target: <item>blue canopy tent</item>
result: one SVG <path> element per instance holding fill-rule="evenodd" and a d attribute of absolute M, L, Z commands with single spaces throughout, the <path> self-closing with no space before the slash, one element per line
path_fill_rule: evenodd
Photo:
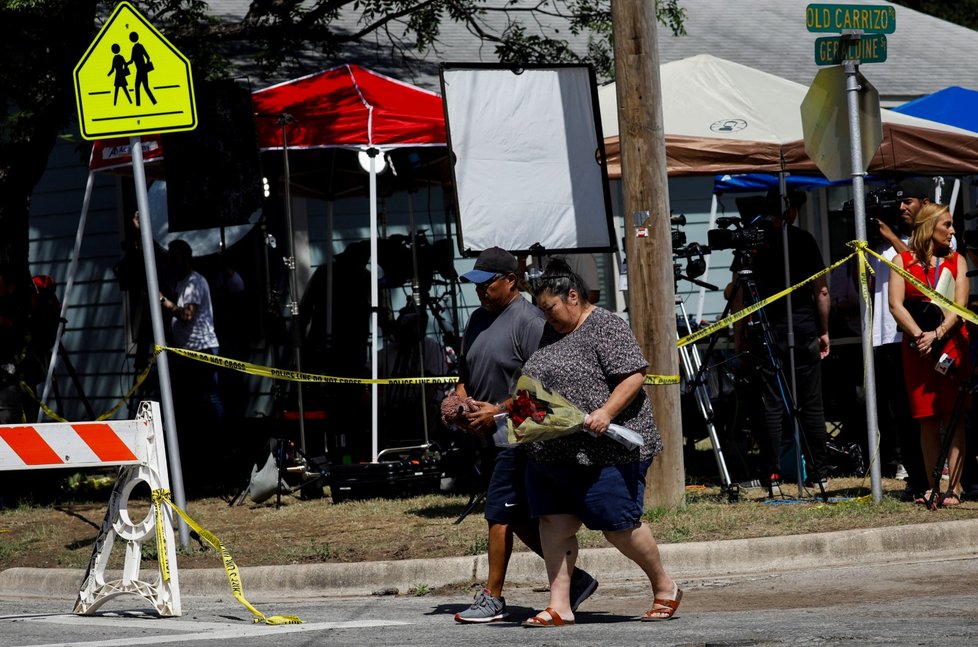
<path fill-rule="evenodd" d="M 908 102 L 892 109 L 892 111 L 945 124 L 978 133 L 978 91 L 956 86 L 951 86 L 931 94 Z M 953 214 L 961 183 L 956 179 L 950 197 L 941 201 L 951 204 Z M 964 197 L 966 202 L 971 203 L 967 194 Z"/>
<path fill-rule="evenodd" d="M 891 109 L 892 111 L 908 115 L 927 119 L 978 133 L 978 91 L 968 89 L 956 86 L 951 86 L 934 93 L 911 101 Z"/>
<path fill-rule="evenodd" d="M 749 174 L 732 174 L 716 175 L 714 179 L 714 193 L 718 194 L 753 191 L 765 191 L 779 188 L 779 176 L 775 174 L 751 173 Z M 851 183 L 849 179 L 833 182 L 820 175 L 787 175 L 785 179 L 788 188 L 804 190 Z"/>

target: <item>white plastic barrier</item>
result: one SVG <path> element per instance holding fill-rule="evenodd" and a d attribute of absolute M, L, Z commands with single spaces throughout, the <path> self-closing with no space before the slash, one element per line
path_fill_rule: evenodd
<path fill-rule="evenodd" d="M 145 401 L 140 404 L 136 419 L 125 421 L 0 425 L 0 470 L 20 470 L 120 466 L 104 520 L 95 543 L 92 556 L 74 608 L 76 614 L 92 614 L 106 601 L 126 593 L 135 594 L 150 602 L 161 616 L 180 616 L 181 610 L 173 528 L 173 513 L 168 505 L 154 505 L 142 521 L 132 521 L 128 511 L 129 496 L 139 483 L 146 482 L 153 494 L 168 491 L 169 481 L 159 403 Z M 163 549 L 155 575 L 149 580 L 140 579 L 142 544 L 147 538 L 157 542 L 158 550 Z M 122 578 L 106 581 L 106 569 L 116 536 L 126 545 Z"/>

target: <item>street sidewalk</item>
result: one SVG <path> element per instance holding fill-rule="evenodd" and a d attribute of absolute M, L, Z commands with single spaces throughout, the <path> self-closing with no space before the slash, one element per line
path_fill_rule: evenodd
<path fill-rule="evenodd" d="M 763 538 L 660 545 L 666 569 L 677 581 L 845 565 L 978 557 L 978 519 Z M 302 596 L 364 596 L 383 589 L 397 588 L 401 594 L 421 584 L 431 588 L 454 584 L 466 585 L 486 581 L 487 563 L 485 555 L 468 557 L 352 563 L 311 564 L 250 567 L 239 564 L 244 594 L 251 597 Z M 0 572 L 0 597 L 42 597 L 75 599 L 85 572 L 79 569 L 11 568 Z M 635 582 L 644 586 L 642 571 L 613 548 L 581 549 L 578 563 L 605 583 Z M 181 594 L 187 596 L 230 595 L 229 583 L 222 568 L 208 569 L 181 569 L 179 573 Z M 546 585 L 543 561 L 531 552 L 518 552 L 513 555 L 506 579 L 512 583 Z"/>

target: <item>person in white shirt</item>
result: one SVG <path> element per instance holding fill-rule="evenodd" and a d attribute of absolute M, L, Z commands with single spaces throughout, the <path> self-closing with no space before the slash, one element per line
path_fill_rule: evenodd
<path fill-rule="evenodd" d="M 168 258 L 174 276 L 178 277 L 174 291 L 176 299 L 172 300 L 160 293 L 159 297 L 163 311 L 172 315 L 171 330 L 174 347 L 216 355 L 221 354 L 215 329 L 210 290 L 207 280 L 193 269 L 193 251 L 186 241 L 177 239 L 170 243 Z M 206 437 L 210 439 L 218 438 L 223 429 L 224 407 L 219 392 L 218 373 L 212 364 L 172 356 L 174 394 L 182 429 L 207 430 Z M 209 445 L 201 446 L 205 433 L 195 433 L 192 438 L 181 439 L 181 448 L 190 443 L 184 455 L 185 475 L 190 486 L 193 477 L 201 476 L 194 462 L 206 458 Z"/>

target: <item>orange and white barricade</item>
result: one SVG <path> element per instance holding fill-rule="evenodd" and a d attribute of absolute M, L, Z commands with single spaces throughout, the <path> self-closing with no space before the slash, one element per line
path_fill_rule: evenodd
<path fill-rule="evenodd" d="M 173 513 L 168 505 L 154 505 L 144 519 L 136 522 L 129 517 L 128 508 L 130 493 L 140 483 L 144 481 L 155 495 L 169 491 L 169 482 L 159 403 L 143 401 L 135 420 L 98 422 L 26 424 L 0 425 L 0 470 L 23 470 L 120 466 L 106 515 L 95 543 L 92 556 L 74 608 L 76 614 L 92 614 L 106 601 L 126 593 L 135 594 L 150 602 L 161 616 L 180 616 L 181 610 L 173 531 Z M 158 571 L 148 580 L 141 579 L 141 546 L 146 539 L 158 541 Z M 124 543 L 125 557 L 121 578 L 106 581 L 106 568 L 116 536 Z"/>

